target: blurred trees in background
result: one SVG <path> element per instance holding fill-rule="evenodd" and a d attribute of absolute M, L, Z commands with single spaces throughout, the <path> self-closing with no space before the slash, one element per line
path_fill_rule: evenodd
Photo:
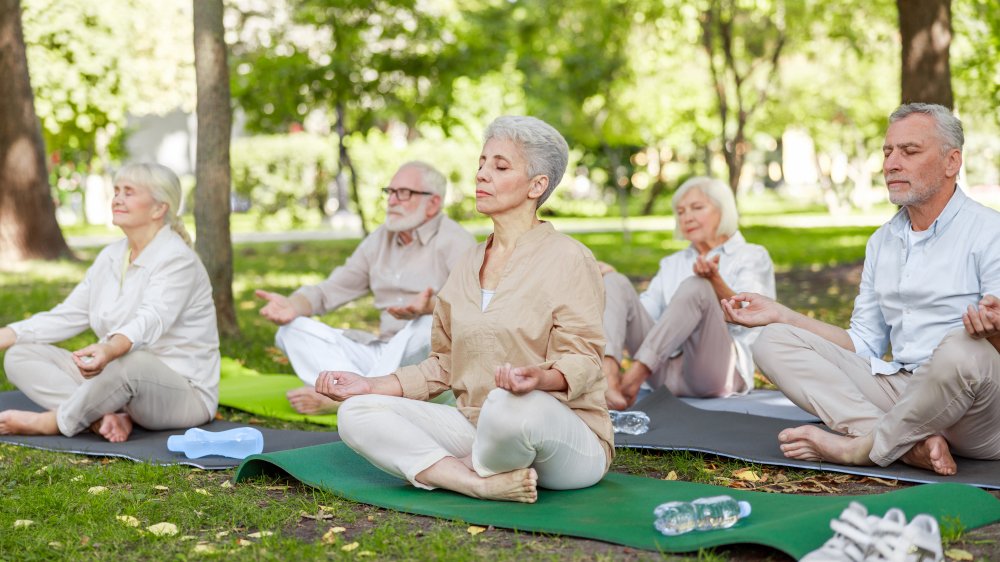
<path fill-rule="evenodd" d="M 236 187 L 264 212 L 296 204 L 328 217 L 351 209 L 367 227 L 381 219 L 379 188 L 401 161 L 421 156 L 442 168 L 457 188 L 450 200 L 453 214 L 467 213 L 480 132 L 491 119 L 504 113 L 529 113 L 547 120 L 564 133 L 572 146 L 571 167 L 547 209 L 556 214 L 604 214 L 616 200 L 636 212 L 663 212 L 667 193 L 692 174 L 710 174 L 727 179 L 735 190 L 782 186 L 821 194 L 830 210 L 863 207 L 883 198 L 873 186 L 887 114 L 906 96 L 938 96 L 932 93 L 908 94 L 908 83 L 951 90 L 956 111 L 970 126 L 966 182 L 1000 184 L 1000 0 L 894 2 L 890 0 L 533 0 L 229 0 L 224 18 L 232 94 L 243 137 L 233 145 Z M 130 114 L 162 113 L 177 108 L 193 111 L 194 91 L 191 5 L 130 0 L 110 4 L 76 0 L 24 0 L 22 11 L 31 78 L 57 193 L 75 186 L 63 178 L 79 171 L 105 171 L 123 159 Z M 288 156 L 261 149 L 268 141 L 245 136 L 265 134 L 274 140 L 298 131 L 311 133 L 316 150 Z M 931 66 L 910 65 L 911 46 L 946 32 L 951 42 L 937 44 Z M 295 168 L 303 181 L 277 173 Z"/>

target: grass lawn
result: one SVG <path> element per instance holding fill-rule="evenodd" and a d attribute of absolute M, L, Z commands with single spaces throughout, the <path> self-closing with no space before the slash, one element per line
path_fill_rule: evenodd
<path fill-rule="evenodd" d="M 230 486 L 233 471 L 206 471 L 177 467 L 155 467 L 128 461 L 52 453 L 0 444 L 0 560 L 103 558 L 133 560 L 184 559 L 221 556 L 252 560 L 333 558 L 418 559 L 655 559 L 660 555 L 592 541 L 543 535 L 521 534 L 492 528 L 478 534 L 468 533 L 468 525 L 402 514 L 345 501 L 294 482 L 266 481 Z M 784 302 L 827 321 L 846 324 L 856 291 L 864 245 L 874 227 L 828 227 L 793 230 L 776 226 L 753 226 L 744 230 L 747 239 L 767 246 L 779 271 L 778 295 Z M 274 326 L 259 318 L 253 289 L 262 288 L 287 293 L 302 285 L 319 281 L 354 250 L 355 241 L 242 245 L 235 247 L 235 295 L 242 337 L 223 341 L 222 352 L 262 372 L 292 372 L 285 358 L 273 345 Z M 842 475 L 770 468 L 694 453 L 662 453 L 619 450 L 612 471 L 778 492 L 855 494 L 887 492 L 895 483 Z M 98 250 L 79 251 L 80 263 L 31 263 L 0 271 L 0 326 L 56 305 L 80 279 Z M 631 245 L 623 245 L 621 233 L 578 234 L 597 255 L 643 286 L 655 271 L 659 258 L 683 246 L 662 232 L 634 232 Z M 999 555 L 1000 524 L 968 534 L 955 522 L 945 525 L 947 544 L 986 559 Z M 379 318 L 365 298 L 323 318 L 330 325 L 374 328 Z M 784 560 L 784 555 L 767 549 L 742 546 L 691 553 L 698 560 Z M 256 418 L 224 408 L 221 416 L 237 422 L 325 431 L 323 427 Z M 145 529 L 162 521 L 178 526 L 176 536 L 157 536 Z M 86 333 L 64 344 L 75 349 L 95 339 Z M 14 388 L 0 377 L 0 391 Z M 17 520 L 33 520 L 31 525 L 14 526 Z M 748 469 L 759 481 L 746 480 Z"/>

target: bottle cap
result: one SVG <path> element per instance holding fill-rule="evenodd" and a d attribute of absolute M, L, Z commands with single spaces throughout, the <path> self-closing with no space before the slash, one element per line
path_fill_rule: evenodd
<path fill-rule="evenodd" d="M 176 452 L 183 452 L 184 442 L 184 435 L 174 435 L 168 437 L 167 443 L 167 447 L 169 451 Z"/>
<path fill-rule="evenodd" d="M 740 511 L 739 516 L 740 519 L 744 518 L 750 515 L 752 511 L 750 503 L 746 501 L 739 501 L 738 503 Z"/>

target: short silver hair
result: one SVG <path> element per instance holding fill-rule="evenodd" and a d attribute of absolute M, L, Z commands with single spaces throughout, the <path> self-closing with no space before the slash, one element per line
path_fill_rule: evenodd
<path fill-rule="evenodd" d="M 541 206 L 560 183 L 568 164 L 568 145 L 565 139 L 555 128 L 541 120 L 530 116 L 500 116 L 487 127 L 483 137 L 484 144 L 494 138 L 509 140 L 518 146 L 527 161 L 527 174 L 531 177 L 542 174 L 548 178 L 548 187 L 536 203 L 536 208 Z"/>
<path fill-rule="evenodd" d="M 407 162 L 400 166 L 399 170 L 410 168 L 415 168 L 421 171 L 421 184 L 420 189 L 433 192 L 440 196 L 443 200 L 446 195 L 447 187 L 447 179 L 441 172 L 427 162 L 414 160 Z"/>
<path fill-rule="evenodd" d="M 149 162 L 138 162 L 126 164 L 118 170 L 114 177 L 114 183 L 125 181 L 148 189 L 153 199 L 157 202 L 167 205 L 168 209 L 164 216 L 164 223 L 169 226 L 190 246 L 191 240 L 180 215 L 183 194 L 179 179 L 175 173 L 167 167 L 157 163 Z"/>
<path fill-rule="evenodd" d="M 671 204 L 676 217 L 678 201 L 691 190 L 697 190 L 704 194 L 709 200 L 720 212 L 721 217 L 716 234 L 720 236 L 730 236 L 737 232 L 739 219 L 735 198 L 731 188 L 720 180 L 705 176 L 695 176 L 684 182 L 672 196 Z M 675 225 L 675 239 L 683 239 L 683 229 L 681 223 L 678 219 Z"/>
<path fill-rule="evenodd" d="M 949 109 L 941 105 L 915 102 L 899 106 L 889 117 L 889 124 L 897 122 L 913 114 L 921 114 L 926 115 L 934 119 L 944 150 L 956 149 L 962 151 L 964 143 L 964 135 L 962 123 Z"/>

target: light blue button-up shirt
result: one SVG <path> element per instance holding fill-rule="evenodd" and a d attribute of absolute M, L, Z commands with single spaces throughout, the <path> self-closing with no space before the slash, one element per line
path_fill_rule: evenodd
<path fill-rule="evenodd" d="M 929 228 L 929 237 L 916 241 L 908 250 L 907 231 L 911 226 L 906 208 L 901 209 L 890 221 L 878 229 L 868 241 L 859 295 L 856 299 L 849 334 L 859 355 L 871 359 L 872 374 L 893 374 L 902 369 L 913 371 L 927 361 L 948 332 L 963 326 L 962 315 L 969 305 L 975 305 L 986 294 L 1000 295 L 1000 214 L 967 197 L 959 187 L 940 215 Z M 890 343 L 893 356 L 891 362 L 881 360 Z"/>

